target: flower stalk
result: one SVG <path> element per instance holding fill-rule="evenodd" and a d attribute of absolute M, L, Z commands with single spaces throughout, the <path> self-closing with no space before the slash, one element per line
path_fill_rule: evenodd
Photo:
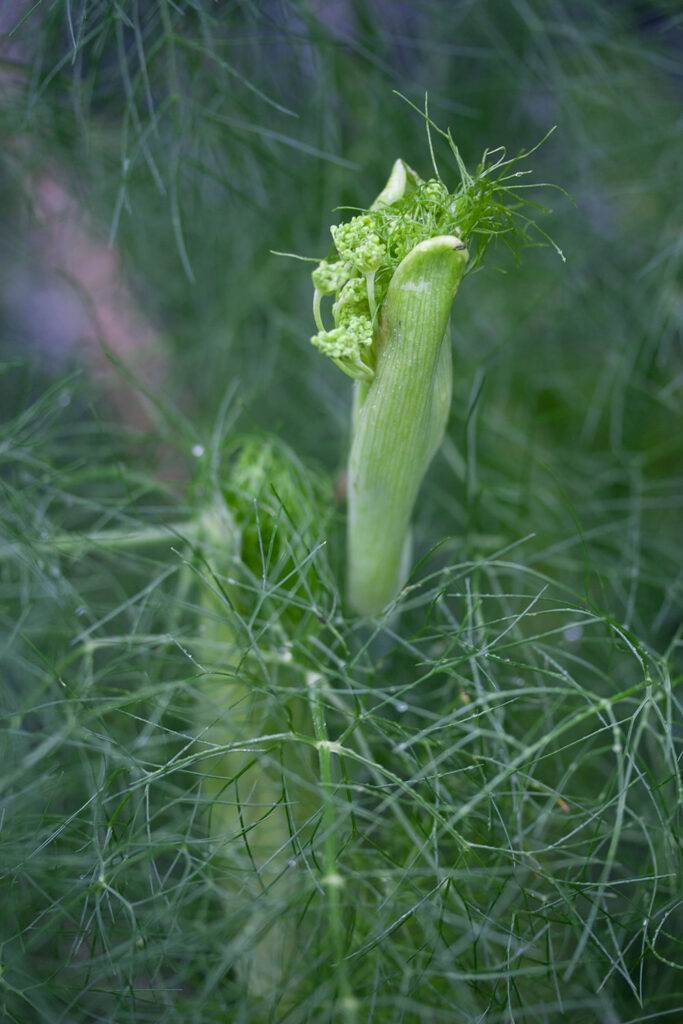
<path fill-rule="evenodd" d="M 365 615 L 379 612 L 392 600 L 404 583 L 411 561 L 410 520 L 422 479 L 443 438 L 450 410 L 452 389 L 452 360 L 448 324 L 452 303 L 468 261 L 468 250 L 458 237 L 445 235 L 423 241 L 401 262 L 392 279 L 379 318 L 376 342 L 377 371 L 367 387 L 357 381 L 352 441 L 348 467 L 348 597 L 355 610 Z"/>

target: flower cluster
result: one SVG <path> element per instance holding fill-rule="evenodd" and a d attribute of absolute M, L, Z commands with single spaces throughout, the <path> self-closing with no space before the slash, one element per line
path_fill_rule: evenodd
<path fill-rule="evenodd" d="M 320 351 L 331 358 L 339 368 L 355 379 L 369 381 L 374 377 L 373 344 L 373 320 L 377 305 L 375 293 L 375 273 L 386 258 L 386 249 L 373 229 L 374 220 L 369 214 L 352 218 L 349 222 L 330 228 L 339 257 L 336 261 L 323 260 L 312 273 L 314 289 L 314 314 L 318 331 L 310 340 Z M 325 329 L 320 312 L 321 297 L 326 295 L 335 295 L 332 311 L 335 326 L 330 330 Z"/>

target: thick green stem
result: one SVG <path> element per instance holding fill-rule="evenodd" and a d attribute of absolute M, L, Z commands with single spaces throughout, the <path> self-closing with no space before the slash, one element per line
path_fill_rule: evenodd
<path fill-rule="evenodd" d="M 443 437 L 450 407 L 452 379 L 451 355 L 447 329 L 452 302 L 468 261 L 467 248 L 453 235 L 434 237 L 416 246 L 397 267 L 381 309 L 376 343 L 377 367 L 374 381 L 355 397 L 352 446 L 349 460 L 348 593 L 351 605 L 361 614 L 378 614 L 397 594 L 404 582 L 410 557 L 409 538 L 410 519 L 422 479 Z"/>

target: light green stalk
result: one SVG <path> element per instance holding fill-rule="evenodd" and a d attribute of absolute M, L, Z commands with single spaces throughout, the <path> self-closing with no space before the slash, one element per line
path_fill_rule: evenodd
<path fill-rule="evenodd" d="M 402 587 L 410 561 L 410 520 L 422 479 L 442 440 L 450 410 L 452 387 L 452 359 L 447 327 L 453 300 L 468 261 L 468 250 L 458 238 L 449 234 L 422 241 L 403 259 L 391 280 L 380 314 L 376 345 L 376 372 L 369 386 L 356 381 L 353 433 L 348 470 L 348 593 L 350 602 L 359 613 L 372 614 L 381 611 Z"/>
<path fill-rule="evenodd" d="M 256 898 L 272 886 L 285 905 L 290 896 L 287 861 L 297 856 L 298 842 L 305 842 L 304 824 L 317 813 L 313 749 L 293 737 L 310 729 L 307 704 L 293 696 L 301 676 L 286 645 L 291 635 L 308 636 L 319 627 L 318 619 L 307 607 L 307 597 L 318 578 L 318 562 L 311 557 L 330 506 L 327 482 L 302 469 L 283 445 L 259 437 L 238 439 L 226 453 L 220 488 L 213 487 L 214 502 L 203 512 L 198 533 L 203 558 L 200 564 L 204 581 L 197 599 L 202 613 L 200 641 L 193 652 L 205 672 L 196 682 L 196 722 L 203 796 L 211 812 L 210 830 L 220 852 L 226 917 L 226 937 L 235 951 L 234 977 L 242 979 L 252 1012 L 260 1018 L 261 1008 L 277 999 L 280 1011 L 296 996 L 295 988 L 285 993 L 285 964 L 294 957 L 295 919 L 285 914 L 273 916 L 273 902 Z M 255 901 L 244 918 L 244 902 L 251 882 Z M 274 595 L 277 614 L 269 616 L 270 595 Z M 293 790 L 290 804 L 286 796 L 289 784 Z"/>

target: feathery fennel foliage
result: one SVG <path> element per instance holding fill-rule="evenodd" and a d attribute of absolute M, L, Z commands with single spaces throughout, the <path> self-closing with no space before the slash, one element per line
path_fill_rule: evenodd
<path fill-rule="evenodd" d="M 347 1020 L 441 1019 L 459 1021 L 486 1012 L 491 1021 L 523 1016 L 636 1019 L 639 1004 L 665 1016 L 678 1006 L 676 917 L 679 897 L 677 726 L 681 711 L 667 661 L 594 603 L 525 556 L 530 539 L 508 546 L 481 538 L 479 556 L 458 558 L 428 574 L 401 599 L 400 633 L 389 619 L 368 628 L 345 617 L 327 561 L 329 498 L 288 452 L 261 438 L 237 443 L 216 435 L 196 484 L 199 501 L 183 507 L 132 465 L 99 480 L 94 500 L 89 471 L 70 456 L 80 432 L 60 401 L 62 386 L 4 425 L 5 457 L 2 571 L 4 662 L 3 872 L 6 889 L 3 1007 L 10 1020 L 105 1016 L 118 1020 Z M 486 472 L 506 476 L 484 456 Z M 103 435 L 101 454 L 117 457 Z"/>

